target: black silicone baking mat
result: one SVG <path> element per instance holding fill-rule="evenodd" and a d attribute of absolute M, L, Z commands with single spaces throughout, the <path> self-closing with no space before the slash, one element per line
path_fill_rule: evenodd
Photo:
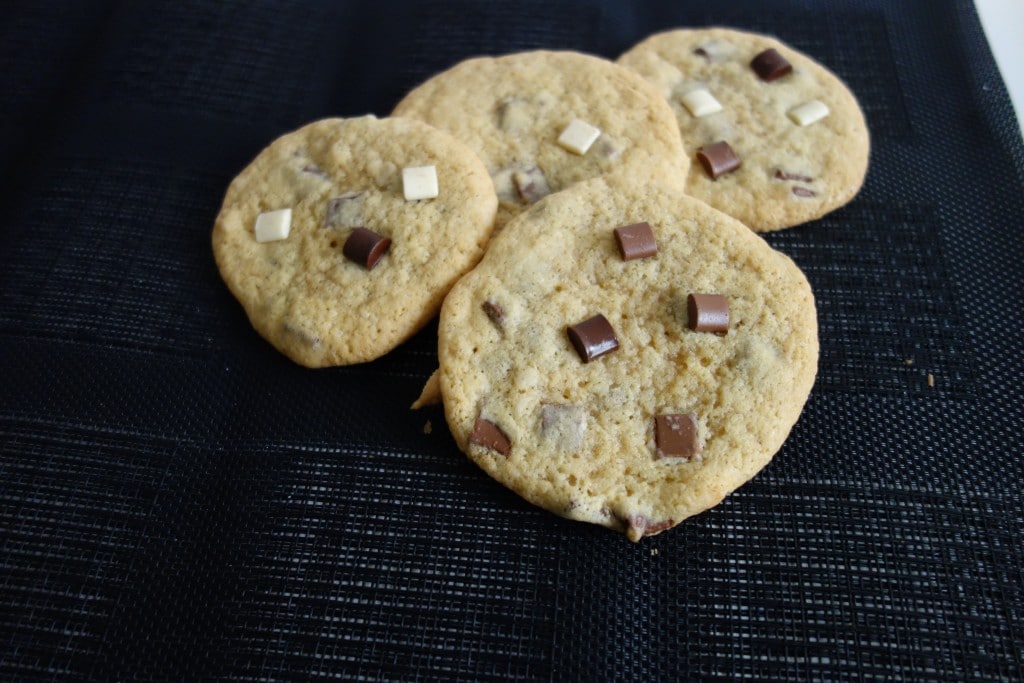
<path fill-rule="evenodd" d="M 1021 680 L 1024 676 L 1024 343 L 1024 151 L 1007 96 L 970 1 L 603 2 L 523 0 L 511 2 L 27 2 L 3 3 L 0 42 L 0 679 L 448 680 Z M 838 72 L 861 100 L 872 134 L 872 168 L 857 200 L 822 220 L 768 237 L 805 269 L 818 297 L 822 351 L 819 378 L 802 417 L 772 465 L 720 506 L 642 544 L 534 509 L 487 478 L 456 450 L 439 410 L 407 411 L 436 361 L 434 325 L 388 356 L 365 366 L 313 371 L 292 364 L 257 336 L 217 275 L 208 241 L 212 223 L 229 180 L 272 138 L 316 118 L 387 112 L 408 88 L 464 57 L 537 48 L 574 49 L 612 58 L 654 30 L 715 24 L 772 33 Z"/>

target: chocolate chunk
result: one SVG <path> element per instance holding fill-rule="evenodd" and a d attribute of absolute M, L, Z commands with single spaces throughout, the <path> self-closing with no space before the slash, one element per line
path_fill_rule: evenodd
<path fill-rule="evenodd" d="M 497 452 L 507 457 L 511 449 L 511 443 L 509 439 L 496 424 L 479 416 L 475 421 L 474 426 L 469 438 L 469 442 Z"/>
<path fill-rule="evenodd" d="M 658 458 L 683 458 L 688 459 L 700 452 L 700 445 L 697 432 L 696 413 L 687 414 L 664 414 L 655 416 L 655 440 Z"/>
<path fill-rule="evenodd" d="M 805 175 L 789 172 L 779 168 L 774 171 L 774 178 L 782 180 L 792 180 L 802 182 L 813 182 L 813 178 Z"/>
<path fill-rule="evenodd" d="M 792 192 L 795 196 L 808 198 L 817 196 L 817 193 L 811 189 L 800 186 L 795 186 L 792 188 Z"/>
<path fill-rule="evenodd" d="M 775 48 L 769 48 L 760 53 L 751 61 L 750 65 L 761 79 L 767 82 L 773 81 L 783 76 L 792 72 L 793 67 Z"/>
<path fill-rule="evenodd" d="M 727 332 L 729 325 L 729 307 L 727 298 L 718 294 L 689 294 L 687 300 L 688 325 L 691 330 L 703 332 Z"/>
<path fill-rule="evenodd" d="M 719 141 L 700 148 L 697 154 L 698 159 L 706 172 L 712 179 L 716 179 L 721 175 L 735 170 L 740 167 L 741 161 L 729 144 L 725 141 Z"/>
<path fill-rule="evenodd" d="M 658 250 L 657 244 L 650 224 L 645 222 L 615 228 L 614 232 L 622 258 L 626 261 L 655 255 Z"/>
<path fill-rule="evenodd" d="M 352 232 L 343 246 L 343 253 L 345 257 L 363 266 L 369 270 L 373 268 L 390 246 L 392 240 L 363 227 L 356 227 Z"/>
<path fill-rule="evenodd" d="M 568 327 L 567 331 L 571 342 L 582 360 L 586 363 L 617 349 L 619 345 L 614 331 L 607 319 L 603 315 L 598 314 L 582 322 Z"/>
<path fill-rule="evenodd" d="M 550 189 L 546 177 L 540 168 L 534 165 L 522 170 L 514 171 L 512 175 L 514 184 L 521 199 L 527 203 L 534 203 L 550 194 Z"/>
<path fill-rule="evenodd" d="M 483 310 L 487 316 L 494 324 L 500 328 L 502 327 L 504 320 L 504 311 L 499 305 L 489 300 L 485 300 L 482 305 Z"/>

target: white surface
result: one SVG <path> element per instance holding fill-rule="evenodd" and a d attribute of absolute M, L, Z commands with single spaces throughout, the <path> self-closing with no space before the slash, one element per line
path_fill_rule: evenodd
<path fill-rule="evenodd" d="M 1018 126 L 1024 113 L 1024 0 L 974 0 L 983 26 L 1017 114 Z"/>

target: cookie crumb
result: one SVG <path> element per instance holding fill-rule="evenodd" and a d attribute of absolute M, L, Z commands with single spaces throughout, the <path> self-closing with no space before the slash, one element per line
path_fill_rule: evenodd
<path fill-rule="evenodd" d="M 431 434 L 432 432 L 432 422 L 429 420 L 427 420 L 424 425 L 423 428 L 423 433 L 427 435 Z"/>
<path fill-rule="evenodd" d="M 653 556 L 658 556 L 659 553 L 657 548 L 651 548 L 650 550 L 650 554 L 653 558 Z"/>
<path fill-rule="evenodd" d="M 934 387 L 935 385 L 935 379 L 933 374 L 932 373 L 928 373 L 927 378 L 927 383 L 929 387 Z"/>
<path fill-rule="evenodd" d="M 905 360 L 905 365 L 910 366 L 912 366 L 914 364 L 914 360 L 913 358 L 909 358 Z"/>

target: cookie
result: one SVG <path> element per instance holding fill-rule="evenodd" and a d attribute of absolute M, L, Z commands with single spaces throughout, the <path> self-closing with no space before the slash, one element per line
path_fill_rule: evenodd
<path fill-rule="evenodd" d="M 497 223 L 499 227 L 539 199 L 586 179 L 632 167 L 640 168 L 633 173 L 659 174 L 677 181 L 681 190 L 689 165 L 671 109 L 656 90 L 638 75 L 609 61 L 584 54 L 565 51 L 532 51 L 501 56 L 469 59 L 433 77 L 410 92 L 395 108 L 393 114 L 417 118 L 450 132 L 477 152 L 490 172 L 500 201 Z"/>
<path fill-rule="evenodd" d="M 688 175 L 686 192 L 737 218 L 756 231 L 771 231 L 811 221 L 849 202 L 861 188 L 867 170 L 870 146 L 868 128 L 855 97 L 839 78 L 808 57 L 771 37 L 722 28 L 671 31 L 650 36 L 623 54 L 617 63 L 637 72 L 653 84 L 669 102 L 677 118 L 688 157 L 694 161 Z"/>
<path fill-rule="evenodd" d="M 559 515 L 620 530 L 633 541 L 665 530 L 714 505 L 764 467 L 781 446 L 801 412 L 817 373 L 818 343 L 815 301 L 807 280 L 795 264 L 738 221 L 666 185 L 611 175 L 582 183 L 536 204 L 498 232 L 481 263 L 454 286 L 442 308 L 439 329 L 440 384 L 447 422 L 460 449 L 491 476 L 532 503 Z"/>
<path fill-rule="evenodd" d="M 383 355 L 411 336 L 436 314 L 444 297 L 456 280 L 480 260 L 493 229 L 497 200 L 487 170 L 473 152 L 450 135 L 417 120 L 369 117 L 319 120 L 279 138 L 262 151 L 230 184 L 212 233 L 212 246 L 219 272 L 260 335 L 295 362 L 311 368 L 365 362 Z"/>

